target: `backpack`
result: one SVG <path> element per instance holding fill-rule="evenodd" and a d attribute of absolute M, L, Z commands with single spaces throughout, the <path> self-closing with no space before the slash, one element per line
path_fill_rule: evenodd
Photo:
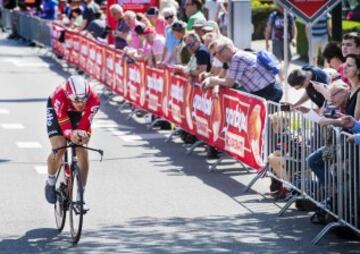
<path fill-rule="evenodd" d="M 256 58 L 257 56 L 257 63 L 259 64 L 269 71 L 270 71 L 275 75 L 279 74 L 280 70 L 280 63 L 276 57 L 271 53 L 267 51 L 261 50 L 257 53 Z"/>

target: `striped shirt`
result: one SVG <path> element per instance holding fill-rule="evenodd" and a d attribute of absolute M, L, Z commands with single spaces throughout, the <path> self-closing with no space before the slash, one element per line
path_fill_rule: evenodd
<path fill-rule="evenodd" d="M 315 37 L 320 37 L 324 36 L 328 34 L 328 25 L 327 27 L 328 17 L 329 19 L 328 15 L 324 14 L 312 27 L 312 36 Z"/>
<path fill-rule="evenodd" d="M 228 72 L 227 77 L 233 80 L 238 86 L 243 87 L 246 91 L 251 93 L 259 91 L 269 85 L 275 83 L 275 76 L 269 71 L 264 67 L 257 63 L 256 55 L 242 50 L 238 50 L 234 55 L 231 60 Z"/>

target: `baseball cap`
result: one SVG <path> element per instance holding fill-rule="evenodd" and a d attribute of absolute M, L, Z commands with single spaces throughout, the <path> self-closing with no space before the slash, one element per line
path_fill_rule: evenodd
<path fill-rule="evenodd" d="M 202 31 L 203 30 L 207 32 L 211 32 L 217 30 L 218 30 L 218 26 L 216 22 L 211 20 L 212 21 L 207 21 L 205 25 L 202 27 Z"/>
<path fill-rule="evenodd" d="M 181 21 L 175 21 L 171 26 L 172 30 L 178 31 L 183 30 L 187 29 L 186 28 L 186 23 L 185 23 Z"/>
<path fill-rule="evenodd" d="M 197 19 L 196 21 L 195 19 L 195 23 L 194 21 L 193 27 L 202 27 L 206 25 L 206 20 L 202 19 Z"/>

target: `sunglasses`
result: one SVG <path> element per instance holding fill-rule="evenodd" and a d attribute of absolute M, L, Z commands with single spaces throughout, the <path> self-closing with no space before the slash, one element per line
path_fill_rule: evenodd
<path fill-rule="evenodd" d="M 163 18 L 166 20 L 170 19 L 174 17 L 174 15 L 171 15 Z"/>
<path fill-rule="evenodd" d="M 85 103 L 87 101 L 88 97 L 82 97 L 84 98 L 77 97 L 74 95 L 69 95 L 69 99 L 74 103 Z"/>

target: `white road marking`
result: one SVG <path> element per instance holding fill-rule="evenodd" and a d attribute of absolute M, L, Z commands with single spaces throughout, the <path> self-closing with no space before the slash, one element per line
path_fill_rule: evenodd
<path fill-rule="evenodd" d="M 16 123 L 4 123 L 6 124 L 1 124 L 1 127 L 4 129 L 24 129 L 24 126 L 22 124 Z"/>
<path fill-rule="evenodd" d="M 16 145 L 20 148 L 40 148 L 42 147 L 40 143 L 36 142 L 16 142 Z"/>
<path fill-rule="evenodd" d="M 132 142 L 144 140 L 147 141 L 145 140 L 161 139 L 165 139 L 166 137 L 166 136 L 156 133 L 139 133 L 141 134 L 132 135 L 126 134 L 128 135 L 120 136 L 120 138 L 126 142 Z"/>
<path fill-rule="evenodd" d="M 34 168 L 38 174 L 42 175 L 46 175 L 47 173 L 47 166 L 34 166 Z"/>
<path fill-rule="evenodd" d="M 95 120 L 93 124 L 92 123 L 92 128 L 95 129 L 103 128 L 112 129 L 118 128 L 123 129 L 131 129 L 132 127 L 124 125 L 119 124 L 112 120 Z"/>
<path fill-rule="evenodd" d="M 6 109 L 1 109 L 0 107 L 0 114 L 9 114 L 9 111 Z"/>
<path fill-rule="evenodd" d="M 46 67 L 48 68 L 53 65 L 53 64 L 41 62 L 36 61 L 32 61 L 23 59 L 7 58 L 0 59 L 5 62 L 9 62 L 18 67 Z"/>

